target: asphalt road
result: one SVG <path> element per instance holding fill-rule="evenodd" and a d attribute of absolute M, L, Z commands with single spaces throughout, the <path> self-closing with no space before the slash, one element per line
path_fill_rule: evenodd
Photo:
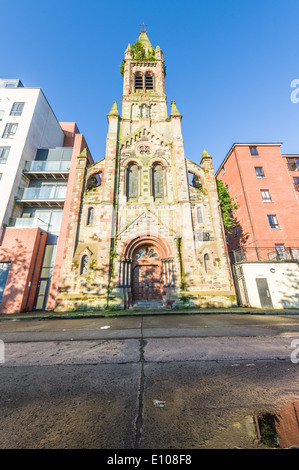
<path fill-rule="evenodd" d="M 276 412 L 286 403 L 299 397 L 299 363 L 290 359 L 296 357 L 294 343 L 299 337 L 299 315 L 231 315 L 178 315 L 101 318 L 70 320 L 28 321 L 0 321 L 0 335 L 5 353 L 5 361 L 0 366 L 0 448 L 127 449 L 178 449 L 265 448 L 257 438 L 252 417 L 267 411 Z M 157 406 L 157 402 L 164 402 L 164 407 Z"/>

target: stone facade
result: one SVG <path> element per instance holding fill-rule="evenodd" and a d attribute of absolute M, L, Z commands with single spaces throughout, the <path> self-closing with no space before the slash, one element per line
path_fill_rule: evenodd
<path fill-rule="evenodd" d="M 163 53 L 160 48 L 153 49 L 145 32 L 141 32 L 138 40 L 143 44 L 143 54 L 138 56 L 135 49 L 129 45 L 125 51 L 122 113 L 120 117 L 115 101 L 108 116 L 108 130 L 105 158 L 92 165 L 88 164 L 87 156 L 83 151 L 78 157 L 76 176 L 69 221 L 67 240 L 62 267 L 56 310 L 89 310 L 101 308 L 120 308 L 160 306 L 230 306 L 235 303 L 235 295 L 225 245 L 217 191 L 211 156 L 203 150 L 200 166 L 185 158 L 181 126 L 182 117 L 173 101 L 169 118 L 167 112 Z"/>

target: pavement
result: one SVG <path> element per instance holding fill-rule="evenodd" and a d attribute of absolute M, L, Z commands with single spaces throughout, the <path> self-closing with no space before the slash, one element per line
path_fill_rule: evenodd
<path fill-rule="evenodd" d="M 81 311 L 71 312 L 37 311 L 21 313 L 16 313 L 0 314 L 0 321 L 45 320 L 56 319 L 103 318 L 129 316 L 165 315 L 188 315 L 209 314 L 252 315 L 299 315 L 299 309 L 262 309 L 242 307 L 236 307 L 232 308 L 194 308 L 176 309 L 166 308 L 133 310 L 135 309 L 119 310 Z"/>
<path fill-rule="evenodd" d="M 188 310 L 188 315 L 172 311 L 167 314 L 148 314 L 143 311 L 129 315 L 111 315 L 88 318 L 81 312 L 65 319 L 53 315 L 40 321 L 27 321 L 23 313 L 20 321 L 2 321 L 0 325 L 0 337 L 5 350 L 5 359 L 0 368 L 0 409 L 1 449 L 106 449 L 114 455 L 114 449 L 143 450 L 169 449 L 174 452 L 178 449 L 190 450 L 209 449 L 263 449 L 268 447 L 259 440 L 254 423 L 255 417 L 268 413 L 278 414 L 284 406 L 299 400 L 299 369 L 298 364 L 299 312 L 286 315 L 255 310 L 243 312 L 213 309 L 207 315 Z M 30 319 L 40 320 L 42 311 Z M 286 447 L 298 444 L 291 441 Z"/>

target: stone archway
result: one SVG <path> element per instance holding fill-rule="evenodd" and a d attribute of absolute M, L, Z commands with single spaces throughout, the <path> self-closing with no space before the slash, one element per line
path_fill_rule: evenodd
<path fill-rule="evenodd" d="M 124 292 L 124 302 L 125 306 L 131 306 L 136 302 L 140 302 L 162 301 L 165 294 L 165 289 L 174 286 L 173 259 L 170 246 L 166 240 L 159 237 L 144 235 L 140 235 L 127 243 L 123 250 L 121 261 L 121 282 Z"/>
<path fill-rule="evenodd" d="M 133 303 L 137 301 L 143 301 L 162 300 L 163 291 L 162 268 L 161 252 L 156 246 L 151 243 L 145 243 L 137 248 L 133 253 L 132 268 L 132 299 Z"/>

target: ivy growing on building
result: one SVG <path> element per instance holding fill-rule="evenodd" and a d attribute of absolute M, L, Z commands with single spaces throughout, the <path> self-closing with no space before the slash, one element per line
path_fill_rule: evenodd
<path fill-rule="evenodd" d="M 131 47 L 131 54 L 133 59 L 155 60 L 155 51 L 153 48 L 148 50 L 147 54 L 146 51 L 142 43 L 138 40 L 136 40 L 134 44 Z M 125 60 L 123 59 L 120 66 L 120 73 L 123 78 L 124 75 L 124 68 Z"/>
<path fill-rule="evenodd" d="M 123 59 L 120 66 L 120 73 L 123 78 L 124 75 L 124 67 L 125 63 L 124 59 Z"/>
<path fill-rule="evenodd" d="M 223 184 L 222 180 L 217 180 L 216 178 L 217 189 L 220 202 L 221 213 L 225 230 L 229 232 L 236 226 L 236 222 L 233 216 L 233 210 L 236 210 L 238 207 L 237 203 L 232 199 L 229 193 L 227 188 Z"/>

